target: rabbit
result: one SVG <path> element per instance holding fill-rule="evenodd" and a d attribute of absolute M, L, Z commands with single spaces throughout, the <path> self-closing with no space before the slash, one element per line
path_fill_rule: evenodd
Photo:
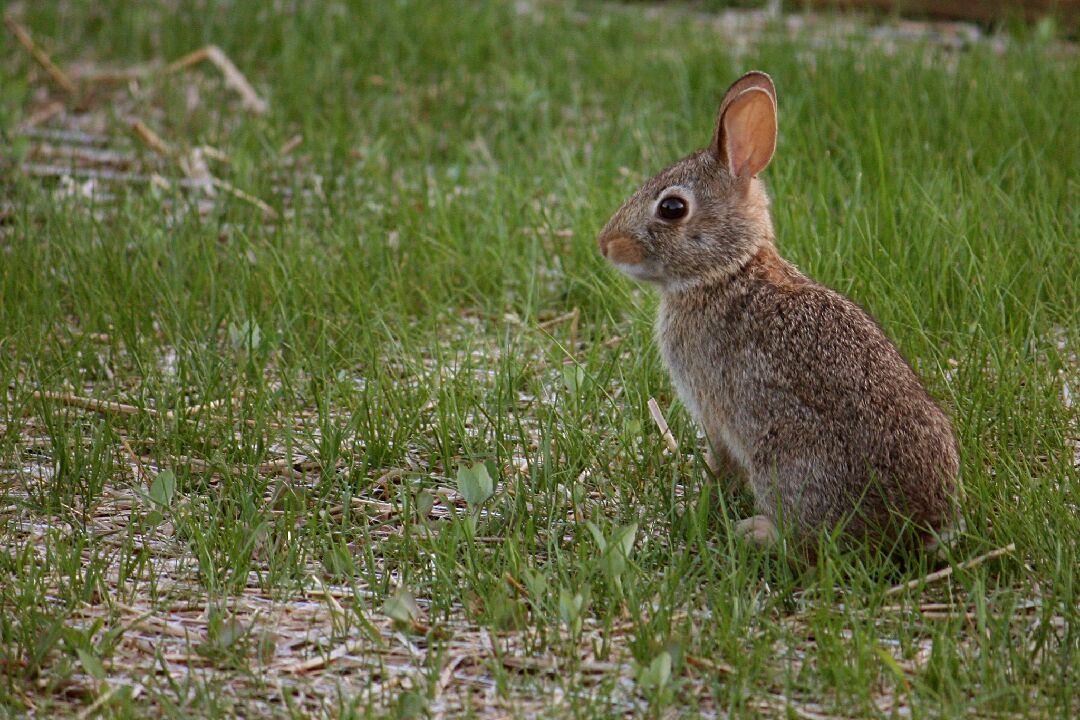
<path fill-rule="evenodd" d="M 655 334 L 678 396 L 704 432 L 714 454 L 705 458 L 714 472 L 732 468 L 751 489 L 757 514 L 734 525 L 737 537 L 768 547 L 785 536 L 808 547 L 816 533 L 827 532 L 842 539 L 897 544 L 907 537 L 930 548 L 955 511 L 960 457 L 951 424 L 875 320 L 851 299 L 808 278 L 777 253 L 768 196 L 759 175 L 771 161 L 778 137 L 775 85 L 767 74 L 755 71 L 740 77 L 723 96 L 710 145 L 667 167 L 636 191 L 604 226 L 597 239 L 601 254 L 626 276 L 657 285 L 661 298 Z"/>

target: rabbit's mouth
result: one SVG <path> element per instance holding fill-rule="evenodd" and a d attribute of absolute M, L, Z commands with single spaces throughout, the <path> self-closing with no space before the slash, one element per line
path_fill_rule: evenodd
<path fill-rule="evenodd" d="M 628 236 L 619 234 L 613 236 L 601 235 L 598 241 L 600 252 L 619 270 L 630 277 L 642 281 L 657 282 L 662 279 L 655 262 L 648 257 L 641 243 Z"/>
<path fill-rule="evenodd" d="M 665 279 L 657 270 L 652 263 L 626 264 L 627 263 L 614 262 L 615 267 L 626 275 L 636 280 L 648 282 L 659 283 Z"/>

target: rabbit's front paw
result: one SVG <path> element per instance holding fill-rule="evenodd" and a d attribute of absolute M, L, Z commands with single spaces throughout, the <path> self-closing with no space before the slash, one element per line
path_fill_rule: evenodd
<path fill-rule="evenodd" d="M 734 529 L 736 537 L 760 547 L 773 547 L 779 538 L 778 530 L 771 520 L 763 515 L 756 515 L 737 522 Z"/>

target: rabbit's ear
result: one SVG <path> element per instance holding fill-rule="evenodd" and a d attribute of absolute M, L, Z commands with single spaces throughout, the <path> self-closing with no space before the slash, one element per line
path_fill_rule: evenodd
<path fill-rule="evenodd" d="M 717 158 L 728 167 L 733 174 L 739 177 L 750 177 L 759 173 L 769 164 L 775 149 L 777 133 L 776 107 L 775 95 L 771 81 L 765 73 L 753 72 L 744 76 L 734 83 L 721 102 L 713 144 L 713 151 Z"/>
<path fill-rule="evenodd" d="M 771 78 L 768 74 L 760 71 L 750 71 L 739 78 L 728 88 L 721 102 L 718 112 L 718 119 L 723 116 L 724 112 L 734 99 L 747 89 L 754 87 L 764 90 L 772 97 L 775 105 L 776 99 L 775 87 Z"/>

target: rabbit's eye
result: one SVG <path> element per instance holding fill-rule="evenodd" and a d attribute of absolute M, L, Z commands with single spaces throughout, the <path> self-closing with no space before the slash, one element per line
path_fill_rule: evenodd
<path fill-rule="evenodd" d="M 675 220 L 684 217 L 688 211 L 687 203 L 682 199 L 676 196 L 669 196 L 662 199 L 657 208 L 657 212 L 660 217 L 666 220 Z"/>

